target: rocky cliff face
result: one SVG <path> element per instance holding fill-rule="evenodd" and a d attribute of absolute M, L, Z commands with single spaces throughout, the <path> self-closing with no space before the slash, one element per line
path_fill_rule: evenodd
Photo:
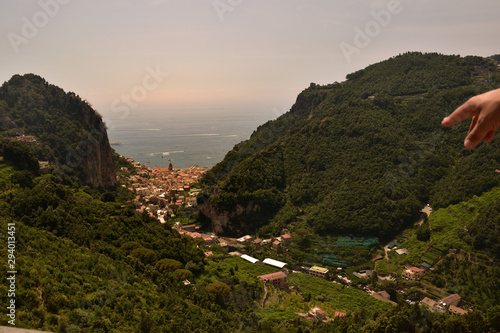
<path fill-rule="evenodd" d="M 36 136 L 37 141 L 33 148 L 39 160 L 47 160 L 60 167 L 62 171 L 75 175 L 85 184 L 97 187 L 108 187 L 116 185 L 116 169 L 105 126 L 100 115 L 86 102 L 77 95 L 50 84 L 39 76 L 32 74 L 15 75 L 0 87 L 0 130 L 17 129 L 19 133 Z"/>
<path fill-rule="evenodd" d="M 259 211 L 260 207 L 253 202 L 248 203 L 246 206 L 236 205 L 235 209 L 231 211 L 226 210 L 222 211 L 208 201 L 204 200 L 198 200 L 198 207 L 203 215 L 211 220 L 211 227 L 213 232 L 219 235 L 232 236 L 240 236 L 249 232 L 254 226 L 237 217 L 245 216 L 253 212 Z"/>
<path fill-rule="evenodd" d="M 91 148 L 88 154 L 83 154 L 81 158 L 81 164 L 76 166 L 75 169 L 80 179 L 85 183 L 97 187 L 110 187 L 116 185 L 116 168 L 113 160 L 112 153 L 105 126 L 101 119 L 99 119 L 96 128 L 97 138 L 91 139 L 87 142 L 84 142 Z"/>

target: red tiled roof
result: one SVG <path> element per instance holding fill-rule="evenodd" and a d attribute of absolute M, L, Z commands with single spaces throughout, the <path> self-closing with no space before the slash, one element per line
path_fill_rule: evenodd
<path fill-rule="evenodd" d="M 424 270 L 420 268 L 416 267 L 410 267 L 408 270 L 412 272 L 412 273 L 423 272 Z"/>
<path fill-rule="evenodd" d="M 275 280 L 283 278 L 286 278 L 287 276 L 284 272 L 280 271 L 281 272 L 277 272 L 264 275 L 259 276 L 257 277 L 261 280 L 267 279 L 268 280 Z"/>

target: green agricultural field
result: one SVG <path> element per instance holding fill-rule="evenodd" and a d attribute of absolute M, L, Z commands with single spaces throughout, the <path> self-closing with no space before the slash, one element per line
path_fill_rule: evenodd
<path fill-rule="evenodd" d="M 360 310 L 362 308 L 376 309 L 383 307 L 389 308 L 392 306 L 387 303 L 382 302 L 376 299 L 364 292 L 351 287 L 343 289 L 343 285 L 330 282 L 329 281 L 302 273 L 293 273 L 288 276 L 290 284 L 299 286 L 302 295 L 311 295 L 311 300 L 309 303 L 309 307 L 317 306 L 326 311 L 328 316 L 333 316 L 335 311 L 347 312 Z"/>
<path fill-rule="evenodd" d="M 476 253 L 472 247 L 459 236 L 460 233 L 465 233 L 469 225 L 476 220 L 480 212 L 478 208 L 496 202 L 500 202 L 500 187 L 495 187 L 494 189 L 470 200 L 435 211 L 429 216 L 429 222 L 431 229 L 431 237 L 429 241 L 422 241 L 417 239 L 415 228 L 411 228 L 404 231 L 410 237 L 405 240 L 401 240 L 401 244 L 398 248 L 407 248 L 410 254 L 398 256 L 394 251 L 389 251 L 389 261 L 385 260 L 377 263 L 377 273 L 388 273 L 396 271 L 401 265 L 420 266 L 423 261 L 433 263 L 443 255 L 447 253 L 450 247 L 461 248 Z"/>
<path fill-rule="evenodd" d="M 447 250 L 450 245 L 458 248 L 470 249 L 470 246 L 458 237 L 458 233 L 462 230 L 466 229 L 470 222 L 476 219 L 479 213 L 477 207 L 485 206 L 491 203 L 500 201 L 500 187 L 496 187 L 478 197 L 476 196 L 472 199 L 437 211 L 431 214 L 430 221 L 432 231 L 431 240 L 434 247 L 443 250 Z"/>
<path fill-rule="evenodd" d="M 205 273 L 195 282 L 198 284 L 207 284 L 212 282 L 219 281 L 224 277 L 235 278 L 240 282 L 244 281 L 251 285 L 255 285 L 256 283 L 260 283 L 257 277 L 266 274 L 276 272 L 278 271 L 278 269 L 262 264 L 253 264 L 245 260 L 238 257 L 233 257 L 231 258 L 224 259 L 217 263 L 217 262 L 211 260 L 207 260 L 207 264 L 205 267 Z"/>

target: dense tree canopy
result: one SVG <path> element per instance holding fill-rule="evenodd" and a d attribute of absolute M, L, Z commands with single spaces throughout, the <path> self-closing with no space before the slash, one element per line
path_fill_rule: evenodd
<path fill-rule="evenodd" d="M 275 234 L 300 214 L 317 233 L 391 236 L 419 218 L 419 211 L 428 201 L 436 208 L 448 206 L 484 192 L 499 184 L 499 178 L 494 178 L 494 171 L 500 161 L 499 141 L 482 145 L 472 151 L 463 149 L 463 142 L 468 126 L 465 122 L 450 129 L 440 127 L 441 120 L 455 108 L 475 94 L 498 87 L 500 83 L 499 69 L 491 60 L 477 57 L 448 56 L 413 52 L 401 55 L 373 65 L 347 76 L 347 81 L 324 86 L 313 84 L 299 95 L 295 104 L 288 113 L 259 127 L 250 139 L 237 145 L 203 179 L 206 196 L 200 200 L 213 206 L 215 211 L 234 210 L 237 205 L 256 204 L 260 209 L 250 214 L 236 215 L 230 219 L 236 230 L 255 231 L 264 226 Z"/>
<path fill-rule="evenodd" d="M 101 116 L 93 109 L 91 105 L 72 92 L 66 92 L 62 89 L 45 81 L 42 77 L 32 74 L 15 75 L 0 87 L 0 137 L 16 136 L 20 134 L 35 136 L 36 142 L 30 144 L 29 155 L 22 149 L 21 142 L 14 141 L 4 144 L 6 159 L 17 165 L 21 164 L 25 168 L 38 168 L 37 159 L 61 166 L 61 170 L 69 175 L 77 176 L 84 182 L 92 184 L 93 173 L 106 174 L 104 183 L 108 186 L 114 184 L 115 170 L 112 164 L 111 151 L 107 137 L 106 128 Z M 99 170 L 90 170 L 93 161 L 99 161 Z"/>
<path fill-rule="evenodd" d="M 7 108 L 16 126 L 32 126 L 42 121 L 43 127 L 31 127 L 42 140 L 42 145 L 27 147 L 20 143 L 3 141 L 0 162 L 0 227 L 6 231 L 8 224 L 15 224 L 16 250 L 16 326 L 58 332 L 417 332 L 500 332 L 498 267 L 470 264 L 446 256 L 429 279 L 450 291 L 463 293 L 465 300 L 487 305 L 463 316 L 432 313 L 417 305 L 365 306 L 331 322 L 310 322 L 293 313 L 289 316 L 278 308 L 260 308 L 264 288 L 256 276 L 270 272 L 271 268 L 263 265 L 252 266 L 259 274 L 244 273 L 243 264 L 225 269 L 217 259 L 206 259 L 199 243 L 144 213 L 137 213 L 130 201 L 134 194 L 122 187 L 103 189 L 84 186 L 61 164 L 43 174 L 39 174 L 37 157 L 55 160 L 65 157 L 65 150 L 81 139 L 82 132 L 67 122 L 67 117 L 30 108 L 42 101 L 55 114 L 64 111 L 71 117 L 93 117 L 75 94 L 65 94 L 39 77 L 28 75 L 29 80 L 18 75 L 0 88 L 0 112 Z M 323 86 L 313 84 L 301 94 L 290 112 L 260 127 L 249 141 L 238 144 L 204 180 L 212 204 L 231 209 L 242 203 L 255 202 L 259 208 L 249 215 L 234 218 L 272 232 L 299 217 L 306 225 L 295 230 L 293 253 L 300 260 L 300 250 L 318 242 L 311 231 L 388 235 L 416 217 L 422 203 L 428 200 L 440 208 L 480 193 L 499 183 L 491 174 L 491 166 L 499 162 L 498 143 L 484 145 L 473 152 L 464 151 L 460 146 L 466 125 L 453 130 L 438 129 L 435 125 L 443 114 L 472 94 L 491 87 L 476 84 L 486 70 L 494 71 L 486 60 L 412 53 L 391 59 L 350 75 L 346 83 Z M 459 236 L 468 244 L 498 257 L 498 201 L 489 200 L 486 204 L 469 209 L 476 216 L 468 221 Z M 304 304 L 293 304 L 302 309 L 313 300 L 334 297 L 320 293 L 304 295 Z M 9 301 L 7 284 L 0 284 L 0 302 L 5 305 Z M 374 256 L 370 249 L 356 252 L 364 261 Z M 424 223 L 418 237 L 426 239 L 428 225 Z M 9 137 L 14 133 L 0 128 L 0 136 Z M 33 93 L 38 88 L 51 92 L 45 96 Z M 9 270 L 4 255 L 0 267 L 5 272 Z M 280 303 L 291 294 L 283 292 L 278 299 Z M 0 325 L 7 325 L 8 316 L 1 316 Z M 117 167 L 126 165 L 125 160 L 117 160 Z M 398 298 L 393 288 L 390 296 Z M 325 246 L 333 246 L 327 238 Z"/>

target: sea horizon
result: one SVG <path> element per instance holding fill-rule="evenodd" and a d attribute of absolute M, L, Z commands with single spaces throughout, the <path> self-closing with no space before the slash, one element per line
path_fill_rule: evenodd
<path fill-rule="evenodd" d="M 114 150 L 119 154 L 150 167 L 168 167 L 170 161 L 175 169 L 183 169 L 193 165 L 206 168 L 212 167 L 222 161 L 227 152 L 240 142 L 249 139 L 251 135 L 259 126 L 272 119 L 276 119 L 277 115 L 269 110 L 237 112 L 230 110 L 220 110 L 216 112 L 200 109 L 194 110 L 166 110 L 162 113 L 138 112 L 131 113 L 125 117 L 115 114 L 102 115 L 108 129 L 108 138 Z"/>

